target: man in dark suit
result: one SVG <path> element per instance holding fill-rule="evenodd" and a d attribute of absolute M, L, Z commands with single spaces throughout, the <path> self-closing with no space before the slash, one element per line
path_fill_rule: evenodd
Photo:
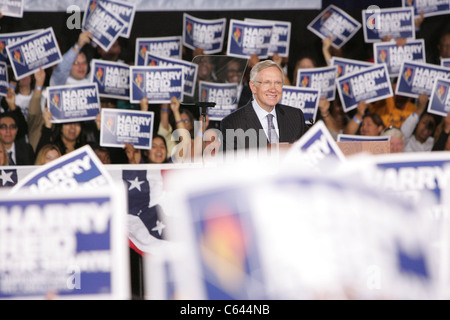
<path fill-rule="evenodd" d="M 282 90 L 284 81 L 284 77 L 281 67 L 271 60 L 265 60 L 256 64 L 251 70 L 249 84 L 254 98 L 245 105 L 226 117 L 221 122 L 221 128 L 223 143 L 223 150 L 226 151 L 246 148 L 263 147 L 275 143 L 292 143 L 299 139 L 307 130 L 303 113 L 300 109 L 279 104 L 282 96 Z"/>
<path fill-rule="evenodd" d="M 33 165 L 35 157 L 33 149 L 31 145 L 25 141 L 25 138 L 16 139 L 18 130 L 19 129 L 17 123 L 16 119 L 10 111 L 1 115 L 0 116 L 0 141 L 4 144 L 7 151 L 9 155 L 9 165 Z"/>

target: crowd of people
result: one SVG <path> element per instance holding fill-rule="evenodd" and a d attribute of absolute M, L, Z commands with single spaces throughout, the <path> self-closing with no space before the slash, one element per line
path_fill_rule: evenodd
<path fill-rule="evenodd" d="M 275 134 L 283 138 L 283 126 L 288 126 L 295 134 L 291 137 L 284 137 L 284 141 L 293 143 L 308 129 L 303 117 L 295 112 L 288 116 L 289 123 L 281 123 L 282 115 L 292 109 L 283 112 L 283 106 L 279 105 L 283 85 L 295 85 L 298 69 L 320 67 L 319 60 L 331 65 L 332 56 L 345 57 L 342 51 L 331 47 L 331 38 L 322 39 L 322 51 L 314 56 L 302 56 L 294 61 L 275 55 L 267 59 L 270 63 L 261 60 L 255 55 L 249 57 L 246 68 L 235 61 L 228 62 L 226 70 L 219 69 L 200 48 L 189 53 L 194 57 L 198 57 L 198 80 L 219 81 L 240 83 L 236 111 L 222 121 L 211 121 L 196 109 L 183 108 L 180 101 L 174 97 L 169 104 L 156 105 L 149 104 L 147 99 L 142 99 L 140 104 L 133 104 L 125 100 L 101 98 L 100 108 L 132 109 L 155 112 L 156 116 L 151 149 L 147 150 L 138 149 L 127 143 L 122 149 L 100 146 L 100 113 L 95 121 L 72 122 L 60 124 L 52 123 L 52 115 L 46 106 L 45 88 L 49 86 L 89 83 L 90 61 L 93 58 L 119 62 L 123 45 L 120 37 L 107 53 L 99 47 L 92 47 L 92 36 L 88 30 L 79 33 L 78 40 L 63 55 L 61 62 L 49 70 L 38 70 L 32 75 L 16 81 L 11 73 L 7 96 L 2 99 L 0 112 L 0 166 L 13 165 L 42 165 L 87 144 L 91 146 L 104 164 L 166 163 L 178 160 L 200 158 L 205 154 L 213 155 L 222 150 L 225 143 L 225 128 L 246 128 L 242 122 L 254 100 L 262 109 L 269 93 L 276 98 L 266 111 L 270 113 L 275 104 L 282 114 L 273 111 Z M 339 133 L 371 136 L 386 135 L 391 137 L 391 152 L 408 152 L 450 150 L 450 116 L 441 117 L 427 112 L 428 98 L 424 93 L 416 99 L 398 95 L 369 104 L 360 101 L 356 109 L 344 113 L 338 94 L 333 102 L 322 97 L 319 103 L 317 120 L 323 121 L 335 139 Z M 450 58 L 450 30 L 443 30 L 438 47 L 440 58 Z M 260 119 L 263 128 L 268 135 L 271 129 Z M 392 79 L 393 92 L 395 92 L 396 79 Z M 419 28 L 423 17 L 417 21 Z M 220 127 L 223 135 L 217 134 Z M 396 39 L 400 45 L 403 41 Z"/>

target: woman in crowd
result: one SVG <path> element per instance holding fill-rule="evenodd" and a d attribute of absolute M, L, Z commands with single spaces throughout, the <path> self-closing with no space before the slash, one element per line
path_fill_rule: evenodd
<path fill-rule="evenodd" d="M 52 144 L 46 144 L 41 148 L 36 157 L 35 165 L 43 165 L 48 163 L 60 157 L 61 153 L 59 149 L 56 145 Z"/>

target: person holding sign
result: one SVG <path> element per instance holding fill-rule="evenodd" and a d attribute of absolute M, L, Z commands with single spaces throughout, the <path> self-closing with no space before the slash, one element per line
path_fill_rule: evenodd
<path fill-rule="evenodd" d="M 77 84 L 89 82 L 88 73 L 88 63 L 86 54 L 82 50 L 85 45 L 91 43 L 92 36 L 89 31 L 85 31 L 79 34 L 77 43 L 72 47 L 63 55 L 62 60 L 53 71 L 50 80 L 50 86 L 55 86 L 69 84 Z"/>
<path fill-rule="evenodd" d="M 277 63 L 271 60 L 264 60 L 256 64 L 251 70 L 249 84 L 254 98 L 245 105 L 223 119 L 221 123 L 221 130 L 223 137 L 223 146 L 224 150 L 233 150 L 252 147 L 257 147 L 273 143 L 284 142 L 292 143 L 299 139 L 307 130 L 303 113 L 300 109 L 279 104 L 282 97 L 284 78 L 283 70 Z M 255 139 L 245 139 L 248 132 Z M 240 137 L 242 130 L 245 132 Z"/>
<path fill-rule="evenodd" d="M 450 138 L 449 140 L 450 132 L 450 114 L 446 114 L 448 115 L 444 118 L 443 118 L 436 131 L 435 139 L 436 141 L 432 149 L 432 151 L 436 151 L 443 150 L 450 151 Z"/>

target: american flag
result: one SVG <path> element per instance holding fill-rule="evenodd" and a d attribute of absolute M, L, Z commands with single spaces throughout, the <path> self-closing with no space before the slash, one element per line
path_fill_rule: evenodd
<path fill-rule="evenodd" d="M 114 181 L 123 183 L 127 193 L 128 203 L 128 227 L 130 246 L 140 253 L 151 253 L 164 243 L 166 238 L 167 222 L 167 216 L 163 208 L 164 197 L 162 169 L 153 169 L 143 165 L 105 165 L 106 170 L 110 173 Z M 15 186 L 20 180 L 33 171 L 37 167 L 29 166 L 9 166 L 7 167 L 0 167 L 0 188 L 9 188 Z"/>

